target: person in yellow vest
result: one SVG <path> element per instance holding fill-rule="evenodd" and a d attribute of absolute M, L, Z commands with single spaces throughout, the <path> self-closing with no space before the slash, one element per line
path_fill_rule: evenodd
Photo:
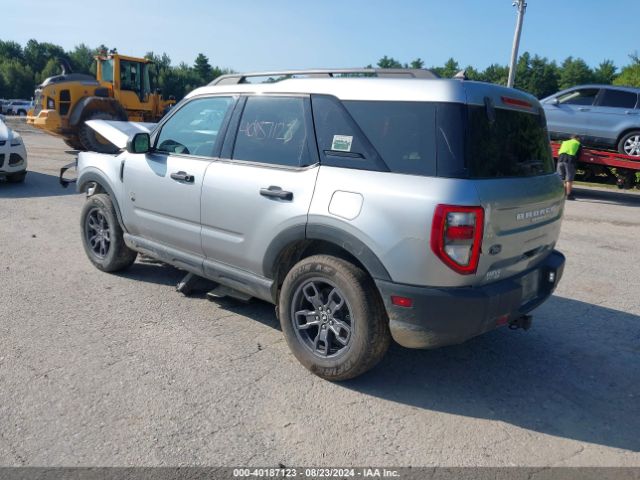
<path fill-rule="evenodd" d="M 581 146 L 578 135 L 573 135 L 570 139 L 562 142 L 558 154 L 557 172 L 564 182 L 565 190 L 568 200 L 575 200 L 575 196 L 572 192 L 572 187 L 576 171 L 576 167 L 580 152 Z"/>

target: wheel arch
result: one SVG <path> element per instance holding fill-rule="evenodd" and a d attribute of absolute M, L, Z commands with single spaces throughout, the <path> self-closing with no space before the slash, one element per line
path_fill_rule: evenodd
<path fill-rule="evenodd" d="M 106 177 L 98 171 L 91 170 L 84 172 L 78 177 L 77 184 L 77 192 L 86 194 L 93 183 L 97 187 L 88 196 L 100 193 L 106 193 L 110 198 L 115 210 L 117 219 L 123 231 L 127 231 L 123 221 L 120 208 L 115 193 Z"/>
<path fill-rule="evenodd" d="M 263 271 L 266 277 L 274 280 L 272 288 L 272 296 L 276 303 L 279 290 L 287 274 L 294 265 L 301 260 L 310 256 L 320 254 L 331 255 L 349 261 L 364 271 L 373 279 L 379 279 L 391 281 L 390 275 L 380 260 L 369 247 L 353 235 L 337 228 L 323 225 L 308 224 L 310 225 L 299 225 L 286 229 L 274 238 L 267 250 L 263 262 Z"/>
<path fill-rule="evenodd" d="M 636 131 L 640 133 L 640 126 L 635 126 L 633 127 L 629 127 L 624 129 L 621 134 L 617 137 L 616 142 L 616 148 L 618 147 L 622 139 L 627 135 L 632 132 Z"/>

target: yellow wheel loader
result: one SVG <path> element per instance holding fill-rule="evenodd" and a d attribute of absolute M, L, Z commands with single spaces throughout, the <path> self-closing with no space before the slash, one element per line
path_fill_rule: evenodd
<path fill-rule="evenodd" d="M 88 120 L 97 119 L 146 122 L 157 122 L 176 101 L 171 97 L 166 101 L 158 91 L 152 91 L 149 78 L 149 67 L 152 62 L 146 59 L 114 54 L 96 56 L 96 78 L 86 74 L 72 73 L 68 63 L 61 60 L 62 74 L 45 79 L 37 88 L 34 97 L 34 108 L 28 113 L 27 123 L 63 138 L 66 144 L 75 149 L 95 151 L 105 153 L 114 153 L 118 149 L 84 124 Z"/>

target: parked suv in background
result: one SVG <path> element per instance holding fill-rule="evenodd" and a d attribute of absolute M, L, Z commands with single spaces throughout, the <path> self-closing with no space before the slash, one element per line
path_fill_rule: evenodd
<path fill-rule="evenodd" d="M 576 134 L 580 136 L 583 144 L 598 148 L 612 149 L 627 155 L 640 157 L 640 88 L 618 87 L 606 85 L 583 85 L 564 90 L 542 100 L 541 102 L 545 109 L 549 131 L 552 139 L 564 139 Z"/>
<path fill-rule="evenodd" d="M 554 170 L 543 111 L 535 97 L 518 91 L 484 83 L 437 79 L 424 70 L 411 73 L 425 78 L 333 78 L 336 72 L 314 71 L 311 78 L 293 78 L 262 84 L 247 83 L 248 75 L 228 75 L 192 92 L 151 131 L 127 122 L 91 121 L 90 126 L 125 151 L 115 156 L 82 151 L 78 159 L 78 189 L 89 194 L 81 215 L 82 239 L 89 260 L 102 271 L 116 271 L 130 266 L 140 252 L 215 282 L 230 296 L 251 296 L 275 303 L 285 338 L 297 359 L 316 374 L 331 381 L 355 377 L 375 365 L 387 350 L 391 337 L 405 347 L 430 348 L 461 342 L 501 325 L 529 327 L 528 313 L 550 296 L 561 276 L 565 257 L 555 250 L 564 206 L 563 184 Z M 365 70 L 358 73 L 390 75 L 394 73 Z"/>

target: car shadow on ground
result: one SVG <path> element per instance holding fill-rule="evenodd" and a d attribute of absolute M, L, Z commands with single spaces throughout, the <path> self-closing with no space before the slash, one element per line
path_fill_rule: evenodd
<path fill-rule="evenodd" d="M 10 183 L 5 180 L 0 180 L 0 198 L 24 198 L 47 197 L 63 196 L 76 194 L 75 185 L 73 184 L 64 189 L 60 184 L 57 176 L 32 171 L 28 171 L 24 183 Z"/>
<path fill-rule="evenodd" d="M 371 371 L 355 379 L 335 385 L 368 395 L 422 409 L 502 422 L 545 434 L 640 452 L 640 316 L 571 299 L 555 296 L 534 311 L 533 328 L 527 332 L 501 328 L 460 345 L 431 350 L 411 350 L 393 344 L 383 361 Z M 121 275 L 128 278 L 161 284 L 174 285 L 183 277 L 184 272 L 163 264 L 143 259 Z M 245 303 L 229 299 L 214 300 L 219 307 L 276 329 L 280 329 L 273 305 L 257 300 Z M 204 298 L 204 291 L 191 295 L 197 298 Z"/>
<path fill-rule="evenodd" d="M 533 328 L 528 332 L 499 329 L 460 345 L 434 350 L 408 350 L 393 344 L 384 361 L 373 371 L 340 385 L 373 396 L 419 408 L 478 418 L 500 421 L 545 434 L 640 452 L 640 317 L 619 311 L 562 297 L 553 297 L 535 312 Z"/>
<path fill-rule="evenodd" d="M 610 204 L 628 206 L 640 206 L 640 194 L 638 193 L 626 192 L 618 190 L 613 190 L 608 191 L 582 188 L 574 186 L 573 190 L 578 201 Z"/>

